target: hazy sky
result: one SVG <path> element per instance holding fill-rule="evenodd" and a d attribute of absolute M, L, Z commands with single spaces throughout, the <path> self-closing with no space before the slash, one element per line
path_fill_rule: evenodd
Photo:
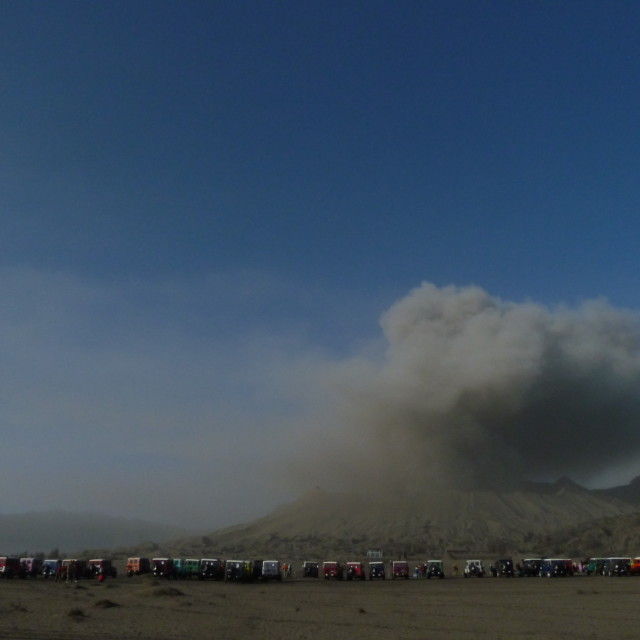
<path fill-rule="evenodd" d="M 433 423 L 433 407 L 424 408 L 420 387 L 454 379 L 471 335 L 489 346 L 494 338 L 475 327 L 489 316 L 516 341 L 535 334 L 540 348 L 525 383 L 539 394 L 500 416 L 501 429 L 535 430 L 540 414 L 540 383 L 562 376 L 548 368 L 557 361 L 570 372 L 570 401 L 593 388 L 573 375 L 586 360 L 574 341 L 596 345 L 587 369 L 609 386 L 620 382 L 628 413 L 618 418 L 621 449 L 635 427 L 640 296 L 637 284 L 640 187 L 640 4 L 620 1 L 207 1 L 40 1 L 0 2 L 0 296 L 0 399 L 2 512 L 49 508 L 92 509 L 198 527 L 213 527 L 260 515 L 321 479 L 327 441 L 344 450 L 376 440 L 362 416 L 381 415 L 380 399 L 391 393 L 401 415 Z M 612 454 L 601 469 L 567 466 L 585 482 L 625 481 L 636 474 L 635 461 Z M 490 432 L 521 472 L 539 476 L 562 472 L 560 462 L 543 464 L 526 456 L 512 438 Z M 556 436 L 550 427 L 524 441 L 571 447 L 565 409 Z M 431 344 L 438 335 L 448 347 L 418 349 L 407 359 L 407 335 Z M 443 339 L 438 323 L 422 323 L 430 312 L 460 325 Z M 479 381 L 467 379 L 455 403 L 477 393 Z M 520 345 L 493 372 L 507 378 Z M 481 410 L 466 423 L 471 430 L 488 417 Z M 564 356 L 555 361 L 546 349 L 557 348 Z M 617 398 L 609 392 L 598 412 Z"/>

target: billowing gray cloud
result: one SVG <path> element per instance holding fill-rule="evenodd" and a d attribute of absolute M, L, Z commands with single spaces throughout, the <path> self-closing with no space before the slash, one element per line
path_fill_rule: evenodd
<path fill-rule="evenodd" d="M 424 284 L 391 307 L 381 318 L 387 345 L 386 354 L 377 361 L 369 359 L 344 363 L 328 376 L 336 394 L 335 410 L 317 442 L 334 483 L 415 487 L 419 486 L 492 487 L 512 486 L 522 479 L 554 479 L 564 474 L 587 481 L 636 459 L 640 453 L 640 315 L 613 307 L 603 300 L 588 301 L 577 308 L 546 308 L 538 304 L 505 302 L 476 287 L 444 287 Z M 313 478 L 322 484 L 321 474 Z"/>

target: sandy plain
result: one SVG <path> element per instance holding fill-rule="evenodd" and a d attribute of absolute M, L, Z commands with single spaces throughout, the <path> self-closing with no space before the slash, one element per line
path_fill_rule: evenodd
<path fill-rule="evenodd" d="M 102 584 L 92 580 L 69 584 L 40 580 L 0 580 L 0 638 L 58 640 L 102 638 L 171 640 L 194 637 L 223 639 L 248 638 L 317 640 L 357 638 L 378 639 L 526 639 L 573 638 L 602 639 L 639 637 L 635 613 L 640 599 L 640 578 L 571 577 L 567 578 L 504 578 L 425 580 L 356 582 L 329 582 L 311 579 L 291 579 L 278 583 L 231 584 L 193 581 L 163 581 L 146 576 L 111 579 Z"/>

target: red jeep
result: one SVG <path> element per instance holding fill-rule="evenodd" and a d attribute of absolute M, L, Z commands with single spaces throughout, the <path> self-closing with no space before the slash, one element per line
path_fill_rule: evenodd
<path fill-rule="evenodd" d="M 332 561 L 324 561 L 323 564 L 323 575 L 326 580 L 332 579 L 343 580 L 343 575 L 344 569 L 340 562 Z"/>
<path fill-rule="evenodd" d="M 366 576 L 364 564 L 361 562 L 347 562 L 346 567 L 346 572 L 347 580 L 365 580 L 365 576 Z"/>
<path fill-rule="evenodd" d="M 176 577 L 176 573 L 174 565 L 173 559 L 169 558 L 153 558 L 151 561 L 151 568 L 153 575 L 157 577 L 174 578 Z"/>
<path fill-rule="evenodd" d="M 409 565 L 407 561 L 392 561 L 392 579 L 400 579 L 398 578 L 409 579 Z"/>
<path fill-rule="evenodd" d="M 0 576 L 8 578 L 10 577 L 19 576 L 21 573 L 21 566 L 19 558 L 15 557 L 0 557 Z"/>

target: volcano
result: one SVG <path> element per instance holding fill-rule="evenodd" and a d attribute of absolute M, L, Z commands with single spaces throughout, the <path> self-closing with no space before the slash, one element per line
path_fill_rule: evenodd
<path fill-rule="evenodd" d="M 516 490 L 499 492 L 440 489 L 420 490 L 394 497 L 348 493 L 332 493 L 316 488 L 292 503 L 281 506 L 267 516 L 246 524 L 231 527 L 197 538 L 185 538 L 177 542 L 177 552 L 255 557 L 324 558 L 328 557 L 365 556 L 369 549 L 383 549 L 385 556 L 441 556 L 451 550 L 491 554 L 511 550 L 532 550 L 552 539 L 555 532 L 573 530 L 581 524 L 586 528 L 595 522 L 632 516 L 638 511 L 638 506 L 614 496 L 584 488 L 565 477 L 553 484 L 530 483 Z"/>

